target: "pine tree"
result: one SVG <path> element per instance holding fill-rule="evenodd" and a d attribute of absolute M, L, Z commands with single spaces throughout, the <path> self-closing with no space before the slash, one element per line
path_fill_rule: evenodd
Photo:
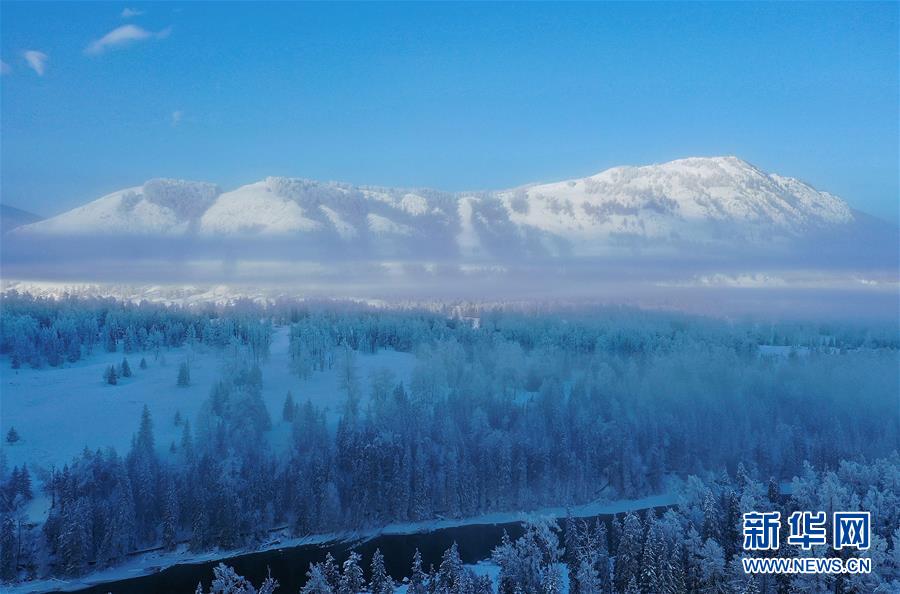
<path fill-rule="evenodd" d="M 190 550 L 195 552 L 204 550 L 209 540 L 209 518 L 202 508 L 195 516 L 191 529 Z"/>
<path fill-rule="evenodd" d="M 559 594 L 562 590 L 562 576 L 558 566 L 552 562 L 543 567 L 543 576 L 541 582 L 541 590 L 542 594 Z"/>
<path fill-rule="evenodd" d="M 174 417 L 173 422 L 175 426 L 180 426 L 183 422 L 180 410 L 176 410 L 175 416 Z"/>
<path fill-rule="evenodd" d="M 288 391 L 284 402 L 282 414 L 283 420 L 286 422 L 293 422 L 296 412 L 296 406 L 291 392 Z"/>
<path fill-rule="evenodd" d="M 16 527 L 11 514 L 7 513 L 0 516 L 0 580 L 6 581 L 10 581 L 16 576 L 18 560 L 17 561 L 18 541 Z"/>
<path fill-rule="evenodd" d="M 417 547 L 414 554 L 407 592 L 409 594 L 427 594 L 428 590 L 427 586 L 428 580 L 428 575 L 423 569 L 421 555 Z"/>
<path fill-rule="evenodd" d="M 721 539 L 720 520 L 722 516 L 713 494 L 710 490 L 707 490 L 702 505 L 704 519 L 701 533 L 701 537 L 704 541 L 711 538 L 717 541 Z"/>
<path fill-rule="evenodd" d="M 183 362 L 180 364 L 177 379 L 177 385 L 180 387 L 186 387 L 190 385 L 191 381 L 190 374 L 190 370 L 187 362 Z"/>
<path fill-rule="evenodd" d="M 167 491 L 163 517 L 163 545 L 166 550 L 174 550 L 177 544 L 177 536 L 178 518 L 179 514 L 177 492 L 174 483 L 170 482 L 169 487 Z"/>
<path fill-rule="evenodd" d="M 666 560 L 667 572 L 666 571 L 667 579 L 665 586 L 665 594 L 686 594 L 688 590 L 686 581 L 685 568 L 683 561 L 678 553 L 679 548 L 676 544 L 673 551 L 668 555 Z"/>
<path fill-rule="evenodd" d="M 631 577 L 628 582 L 627 587 L 623 590 L 624 594 L 642 594 L 641 590 L 637 584 L 637 580 L 633 577 Z"/>
<path fill-rule="evenodd" d="M 366 585 L 362 569 L 359 564 L 361 559 L 360 555 L 353 550 L 349 557 L 343 564 L 343 569 L 338 590 L 339 594 L 358 594 L 363 591 Z"/>
<path fill-rule="evenodd" d="M 123 351 L 126 353 L 132 353 L 135 348 L 135 344 L 137 340 L 136 334 L 133 326 L 128 326 L 125 333 L 123 343 Z"/>
<path fill-rule="evenodd" d="M 278 587 L 280 583 L 271 576 L 271 570 L 269 570 L 269 573 L 260 586 L 256 594 L 274 594 L 274 592 Z"/>
<path fill-rule="evenodd" d="M 322 563 L 311 563 L 309 571 L 307 573 L 307 581 L 299 593 L 304 594 L 334 594 L 334 590 L 329 583 Z"/>
<path fill-rule="evenodd" d="M 24 462 L 18 478 L 17 493 L 21 497 L 26 501 L 33 499 L 32 484 L 30 474 L 26 465 Z"/>
<path fill-rule="evenodd" d="M 647 592 L 662 592 L 663 588 L 661 575 L 662 561 L 662 548 L 664 545 L 661 540 L 655 521 L 651 515 L 650 524 L 645 539 L 641 564 L 640 583 L 642 591 Z"/>
<path fill-rule="evenodd" d="M 138 531 L 139 539 L 148 539 L 154 536 L 160 520 L 162 503 L 159 493 L 159 480 L 160 474 L 159 463 L 155 449 L 155 440 L 153 430 L 153 423 L 148 406 L 144 404 L 138 433 L 134 436 L 132 447 L 127 459 L 128 467 L 134 493 L 135 515 Z"/>
<path fill-rule="evenodd" d="M 328 584 L 333 592 L 337 592 L 340 587 L 341 575 L 338 567 L 332 554 L 328 552 L 322 565 L 323 571 Z"/>
<path fill-rule="evenodd" d="M 135 445 L 136 450 L 143 454 L 152 455 L 155 445 L 155 441 L 153 431 L 153 422 L 149 407 L 145 404 L 142 409 L 141 419 Z"/>
<path fill-rule="evenodd" d="M 110 509 L 102 537 L 101 558 L 107 561 L 116 561 L 121 559 L 128 553 L 134 550 L 136 535 L 136 523 L 131 485 L 127 472 L 120 463 L 115 471 L 116 483 L 110 498 Z"/>
<path fill-rule="evenodd" d="M 780 498 L 780 489 L 778 481 L 773 477 L 771 477 L 767 485 L 767 496 L 770 502 L 774 505 L 778 503 Z"/>
<path fill-rule="evenodd" d="M 132 376 L 132 372 L 129 364 L 127 358 L 123 358 L 121 365 L 121 377 L 128 378 Z"/>
<path fill-rule="evenodd" d="M 580 530 L 580 524 L 576 524 L 575 520 L 571 515 L 571 511 L 568 507 L 566 511 L 564 539 L 565 553 L 564 560 L 567 566 L 569 577 L 570 590 L 577 592 L 579 590 L 577 580 L 577 557 L 576 552 L 579 547 L 578 543 L 580 542 L 583 536 Z"/>
<path fill-rule="evenodd" d="M 183 428 L 181 440 L 181 448 L 186 460 L 191 461 L 194 455 L 193 440 L 191 432 L 190 420 L 185 420 L 183 424 Z"/>
<path fill-rule="evenodd" d="M 143 369 L 147 369 L 148 365 L 145 358 L 143 357 L 142 357 L 139 364 L 140 369 L 145 370 Z"/>
<path fill-rule="evenodd" d="M 394 590 L 394 586 L 393 581 L 386 571 L 384 563 L 384 557 L 378 548 L 373 555 L 370 568 L 370 590 L 371 594 L 392 594 Z"/>
<path fill-rule="evenodd" d="M 70 500 L 63 510 L 57 546 L 63 571 L 67 575 L 78 575 L 82 573 L 87 563 L 90 552 L 90 539 L 87 529 L 90 524 L 87 499 L 83 497 L 75 501 Z"/>
<path fill-rule="evenodd" d="M 472 582 L 472 590 L 473 594 L 494 594 L 493 583 L 489 575 L 476 576 Z M 470 575 L 474 572 L 469 571 Z"/>
<path fill-rule="evenodd" d="M 500 572 L 498 578 L 499 594 L 513 594 L 515 591 L 520 581 L 519 576 L 521 572 L 521 561 L 516 547 L 511 540 L 505 529 L 500 544 L 492 550 L 491 560 L 500 567 Z"/>
<path fill-rule="evenodd" d="M 19 490 L 20 472 L 18 466 L 14 466 L 9 478 L 5 485 L 5 489 L 8 500 L 13 501 L 17 495 Z"/>
<path fill-rule="evenodd" d="M 725 578 L 725 565 L 724 552 L 722 548 L 714 539 L 711 538 L 706 540 L 698 554 L 698 562 L 702 583 L 705 591 L 712 592 L 719 592 L 723 591 Z"/>
<path fill-rule="evenodd" d="M 596 564 L 601 586 L 603 592 L 611 591 L 612 587 L 612 579 L 610 573 L 610 557 L 606 525 L 597 519 L 595 524 L 593 540 L 594 540 L 597 553 L 597 560 Z"/>
<path fill-rule="evenodd" d="M 740 526 L 741 522 L 740 502 L 735 492 L 729 489 L 725 497 L 722 537 L 724 543 L 725 559 L 727 560 L 733 557 L 738 551 L 739 543 L 741 536 Z"/>
<path fill-rule="evenodd" d="M 242 576 L 238 575 L 232 567 L 220 563 L 214 569 L 214 578 L 211 584 L 211 594 L 257 594 L 256 590 L 250 582 Z"/>
<path fill-rule="evenodd" d="M 760 590 L 758 582 L 756 576 L 751 576 L 751 578 L 747 581 L 745 586 L 741 593 L 742 594 L 760 594 Z"/>
<path fill-rule="evenodd" d="M 117 340 L 115 332 L 113 329 L 107 329 L 105 336 L 105 347 L 108 352 L 116 352 L 117 348 Z"/>
<path fill-rule="evenodd" d="M 118 381 L 118 376 L 115 367 L 116 366 L 110 365 L 106 370 L 104 374 L 104 378 L 108 385 L 117 385 Z"/>
<path fill-rule="evenodd" d="M 636 514 L 629 512 L 625 518 L 615 563 L 615 580 L 616 588 L 620 591 L 625 591 L 629 586 L 634 579 L 636 588 L 640 575 L 643 533 L 643 528 L 640 518 Z"/>
<path fill-rule="evenodd" d="M 434 591 L 440 594 L 449 594 L 459 592 L 465 592 L 467 587 L 467 577 L 458 550 L 458 546 L 455 541 L 443 554 L 438 570 L 434 577 Z"/>
<path fill-rule="evenodd" d="M 575 578 L 574 583 L 577 583 L 577 589 L 572 591 L 578 594 L 600 594 L 603 592 L 598 573 L 596 569 L 588 557 L 583 557 L 577 561 L 576 560 L 574 574 Z"/>
<path fill-rule="evenodd" d="M 11 427 L 6 435 L 6 439 L 7 443 L 12 444 L 17 443 L 20 439 L 20 435 L 14 427 Z"/>

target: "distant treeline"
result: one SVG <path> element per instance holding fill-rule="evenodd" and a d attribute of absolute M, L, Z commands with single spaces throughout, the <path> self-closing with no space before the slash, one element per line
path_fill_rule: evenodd
<path fill-rule="evenodd" d="M 579 354 L 601 351 L 622 354 L 644 354 L 678 347 L 679 341 L 719 342 L 750 350 L 761 344 L 814 349 L 900 349 L 900 336 L 896 328 L 832 322 L 726 323 L 686 315 L 644 312 L 623 308 L 571 307 L 523 309 L 519 306 L 438 305 L 389 309 L 366 306 L 358 302 L 301 301 L 282 299 L 262 304 L 244 298 L 228 305 L 207 304 L 190 306 L 124 302 L 113 298 L 88 298 L 71 296 L 42 298 L 7 290 L 0 299 L 0 354 L 7 354 L 13 367 L 28 365 L 37 368 L 74 362 L 100 348 L 112 352 L 152 351 L 197 342 L 222 348 L 234 338 L 264 350 L 270 324 L 301 323 L 295 329 L 298 350 L 307 349 L 316 355 L 310 365 L 322 367 L 322 348 L 343 345 L 367 352 L 386 347 L 408 352 L 419 344 L 453 338 L 465 345 L 488 335 L 499 335 L 529 351 L 543 344 L 561 345 Z"/>

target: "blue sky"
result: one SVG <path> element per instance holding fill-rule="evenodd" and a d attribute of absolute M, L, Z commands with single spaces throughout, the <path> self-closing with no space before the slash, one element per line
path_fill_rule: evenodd
<path fill-rule="evenodd" d="M 843 197 L 855 207 L 895 221 L 898 213 L 898 68 L 898 4 L 471 4 L 0 3 L 0 56 L 2 60 L 2 202 L 47 216 L 156 176 L 215 181 L 227 190 L 272 174 L 382 185 L 435 187 L 448 190 L 495 188 L 588 175 L 616 165 L 657 163 L 685 156 L 735 154 L 765 169 L 796 177 Z"/>

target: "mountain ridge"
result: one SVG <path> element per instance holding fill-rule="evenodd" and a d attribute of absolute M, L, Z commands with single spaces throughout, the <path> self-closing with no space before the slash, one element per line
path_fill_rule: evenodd
<path fill-rule="evenodd" d="M 794 178 L 769 173 L 734 156 L 717 157 L 691 157 L 654 165 L 614 167 L 590 176 L 548 183 L 533 183 L 509 189 L 472 192 L 446 192 L 434 189 L 381 187 L 273 176 L 225 192 L 214 183 L 159 179 L 111 193 L 62 214 L 13 230 L 15 236 L 127 235 L 226 239 L 304 240 L 366 251 L 374 249 L 399 254 L 420 250 L 461 257 L 486 256 L 517 252 L 538 255 L 593 255 L 613 246 L 647 246 L 689 242 L 695 245 L 780 244 L 813 234 L 844 228 L 855 222 L 854 211 L 841 199 Z"/>
<path fill-rule="evenodd" d="M 0 204 L 0 235 L 14 229 L 44 219 L 40 215 L 21 209 L 4 204 Z"/>

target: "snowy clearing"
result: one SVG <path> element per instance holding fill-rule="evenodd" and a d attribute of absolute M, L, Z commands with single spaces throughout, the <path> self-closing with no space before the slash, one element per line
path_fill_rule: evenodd
<path fill-rule="evenodd" d="M 126 454 L 139 422 L 142 408 L 146 403 L 153 418 L 157 449 L 163 456 L 168 454 L 170 444 L 179 442 L 183 428 L 174 423 L 176 412 L 193 423 L 213 384 L 220 379 L 224 363 L 221 352 L 199 345 L 191 352 L 188 347 L 165 349 L 156 358 L 152 352 L 125 354 L 121 352 L 109 353 L 98 347 L 92 355 L 73 364 L 67 363 L 58 368 L 33 369 L 24 367 L 15 371 L 5 355 L 0 362 L 0 430 L 5 434 L 13 426 L 22 438 L 17 444 L 2 444 L 10 467 L 28 464 L 33 472 L 64 466 L 84 449 L 113 448 L 121 455 Z M 285 447 L 291 437 L 291 425 L 280 418 L 285 395 L 291 391 L 297 404 L 309 400 L 318 407 L 326 408 L 330 425 L 337 423 L 343 398 L 335 369 L 314 372 L 303 381 L 289 371 L 288 328 L 277 328 L 274 333 L 269 359 L 261 364 L 264 380 L 262 395 L 272 420 L 269 438 L 275 448 Z M 358 377 L 365 384 L 373 370 L 389 368 L 398 380 L 408 384 L 415 358 L 412 354 L 383 350 L 375 354 L 359 354 L 355 359 Z M 128 358 L 134 377 L 120 379 L 117 386 L 106 385 L 102 373 L 108 366 L 121 364 L 123 356 Z M 50 503 L 37 489 L 36 498 L 28 504 L 28 515 L 34 521 L 43 522 Z M 190 361 L 191 386 L 177 387 L 176 382 L 179 364 L 186 360 Z M 138 364 L 143 356 L 148 367 L 142 370 Z"/>

